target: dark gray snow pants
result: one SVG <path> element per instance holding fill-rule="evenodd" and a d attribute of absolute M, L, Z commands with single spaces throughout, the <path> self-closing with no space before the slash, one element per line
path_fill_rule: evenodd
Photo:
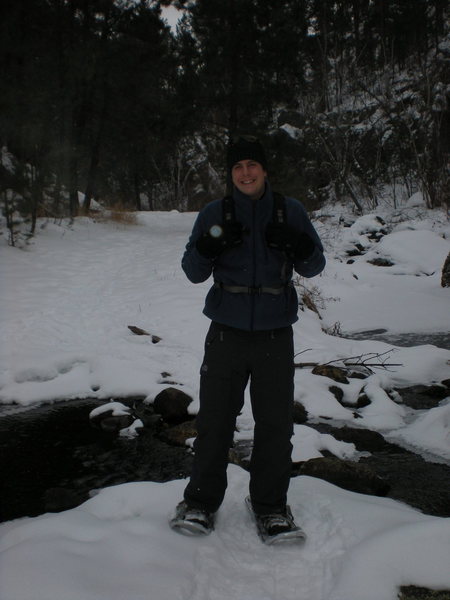
<path fill-rule="evenodd" d="M 253 448 L 250 466 L 250 494 L 255 511 L 262 514 L 284 509 L 290 480 L 293 424 L 293 393 L 294 389 L 293 342 L 292 326 L 266 331 L 248 332 L 221 325 L 213 322 L 206 336 L 204 361 L 201 368 L 200 391 L 200 407 L 197 419 L 197 437 L 194 443 L 195 456 L 190 481 L 185 490 L 184 499 L 192 506 L 215 512 L 222 503 L 227 485 L 227 475 L 228 453 L 233 441 L 236 419 L 244 404 L 244 391 L 249 380 L 252 411 L 255 423 Z"/>

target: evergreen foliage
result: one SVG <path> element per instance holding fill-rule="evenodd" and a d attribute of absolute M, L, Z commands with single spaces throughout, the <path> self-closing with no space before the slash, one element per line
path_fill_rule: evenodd
<path fill-rule="evenodd" d="M 445 0 L 338 1 L 324 0 L 284 0 L 270 5 L 254 0 L 3 0 L 0 7 L 0 145 L 3 149 L 0 170 L 0 204 L 9 228 L 23 217 L 30 221 L 29 231 L 33 234 L 37 216 L 75 216 L 79 211 L 78 192 L 85 194 L 84 211 L 88 211 L 93 198 L 108 206 L 118 204 L 129 208 L 196 210 L 213 195 L 222 194 L 223 152 L 228 139 L 238 132 L 258 133 L 267 147 L 274 186 L 305 201 L 311 208 L 329 197 L 352 201 L 359 210 L 364 197 L 376 205 L 383 185 L 400 183 L 412 191 L 421 188 L 431 208 L 449 201 L 450 92 L 450 49 L 449 8 Z M 175 33 L 162 18 L 161 4 L 178 6 L 182 15 Z"/>

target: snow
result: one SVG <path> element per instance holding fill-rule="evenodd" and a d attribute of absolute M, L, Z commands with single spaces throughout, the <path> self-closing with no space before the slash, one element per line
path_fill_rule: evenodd
<path fill-rule="evenodd" d="M 36 589 L 44 600 L 140 600 L 146 598 L 192 600 L 395 600 L 399 585 L 415 584 L 434 588 L 450 588 L 450 519 L 429 517 L 397 501 L 352 493 L 315 478 L 294 477 L 288 496 L 294 514 L 309 536 L 304 547 L 267 548 L 258 540 L 243 502 L 248 486 L 248 473 L 230 464 L 228 493 L 218 516 L 216 531 L 206 539 L 185 538 L 171 531 L 166 522 L 186 483 L 182 480 L 162 483 L 130 483 L 105 489 L 76 509 L 0 524 L 0 600 L 36 600 Z M 150 403 L 161 390 L 164 371 L 194 399 L 189 411 L 196 412 L 203 341 L 209 322 L 201 313 L 209 282 L 193 286 L 184 276 L 179 261 L 196 214 L 172 212 L 138 213 L 136 225 L 78 217 L 73 224 L 39 221 L 39 233 L 25 249 L 10 248 L 1 240 L 0 261 L 0 403 L 9 412 L 39 403 L 93 397 L 122 412 L 108 400 L 140 395 Z M 369 378 L 334 384 L 342 389 L 347 407 L 343 407 L 329 390 L 330 381 L 306 368 L 295 369 L 296 399 L 304 404 L 311 420 L 332 419 L 339 423 L 379 430 L 389 439 L 445 462 L 450 459 L 450 407 L 448 398 L 429 411 L 414 411 L 401 404 L 401 386 L 438 383 L 450 377 L 450 351 L 429 344 L 406 348 L 372 340 L 358 340 L 326 334 L 336 325 L 346 334 L 385 328 L 390 334 L 448 332 L 449 290 L 440 287 L 440 272 L 449 248 L 450 228 L 443 212 L 428 211 L 425 218 L 413 217 L 393 223 L 383 214 L 388 232 L 378 244 L 366 234 L 384 228 L 374 213 L 358 218 L 350 228 L 339 225 L 339 213 L 316 223 L 326 247 L 328 264 L 322 276 L 298 283 L 317 297 L 321 316 L 304 309 L 294 327 L 296 362 L 344 361 L 352 357 L 380 365 Z M 340 442 L 305 425 L 294 426 L 294 460 L 307 460 L 328 451 L 338 457 L 359 460 L 353 444 Z M 238 421 L 238 439 L 250 439 L 254 423 L 247 403 Z M 346 251 L 357 240 L 367 251 L 348 264 Z M 133 324 L 162 339 L 156 344 L 150 336 L 136 336 L 127 328 Z M 392 260 L 394 267 L 378 267 L 367 262 L 377 255 Z M 354 417 L 356 401 L 362 392 L 372 401 Z M 135 423 L 123 434 L 133 436 L 141 423 Z M 419 206 L 417 197 L 409 204 Z"/>
<path fill-rule="evenodd" d="M 291 125 L 287 123 L 284 124 L 280 126 L 281 131 L 282 130 L 290 137 L 294 139 L 301 139 L 303 135 L 303 134 L 302 130 Z"/>
<path fill-rule="evenodd" d="M 179 21 L 183 13 L 178 9 L 173 6 L 161 7 L 161 15 L 171 29 L 174 34 L 176 33 L 176 29 Z"/>
<path fill-rule="evenodd" d="M 423 206 L 425 203 L 423 196 L 421 192 L 416 192 L 409 198 L 406 204 L 406 206 L 410 207 Z"/>
<path fill-rule="evenodd" d="M 431 452 L 435 452 L 450 461 L 450 402 L 448 401 L 440 406 L 431 409 L 422 413 L 410 426 L 391 433 L 391 436 L 401 438 L 408 442 L 411 446 L 420 448 L 427 447 Z"/>
<path fill-rule="evenodd" d="M 336 231 L 333 238 L 328 229 L 323 233 L 330 238 L 326 240 L 333 250 L 332 259 L 328 261 L 325 274 L 319 278 L 319 285 L 324 297 L 330 299 L 323 314 L 325 326 L 331 327 L 334 323 L 340 323 L 342 331 L 346 333 L 383 328 L 392 333 L 448 331 L 449 315 L 449 293 L 440 284 L 442 267 L 449 250 L 449 224 L 444 212 L 422 219 L 422 210 L 416 218 L 401 221 L 377 244 L 361 233 L 366 229 L 373 229 L 376 222 L 372 215 L 366 215 L 357 220 L 351 227 Z M 355 243 L 359 243 L 368 251 L 360 256 L 343 259 L 344 251 L 354 247 Z M 370 263 L 374 258 L 390 259 L 395 265 L 388 267 L 376 266 Z M 378 230 L 384 226 L 379 222 Z M 346 259 L 354 261 L 348 264 Z"/>
<path fill-rule="evenodd" d="M 435 269 L 436 264 L 443 265 L 448 252 L 448 242 L 430 231 L 397 231 L 382 239 L 375 250 L 373 250 L 366 254 L 366 261 L 375 257 L 385 257 L 395 261 L 395 265 L 389 268 L 392 274 L 421 276 L 422 274 L 429 276 L 433 274 Z M 430 263 L 428 248 L 433 248 L 435 260 Z"/>
<path fill-rule="evenodd" d="M 230 464 L 228 493 L 218 515 L 215 532 L 206 538 L 188 538 L 171 531 L 167 525 L 170 508 L 181 495 L 185 482 L 155 483 L 131 483 L 107 488 L 78 508 L 62 513 L 21 520 L 4 525 L 0 546 L 0 594 L 3 600 L 35 600 L 37 596 L 49 600 L 97 600 L 102 599 L 215 600 L 391 600 L 395 598 L 393 586 L 412 582 L 440 588 L 450 586 L 448 567 L 450 520 L 426 516 L 393 500 L 365 496 L 345 491 L 318 479 L 302 477 L 292 479 L 289 498 L 293 512 L 306 531 L 308 538 L 304 546 L 279 548 L 266 547 L 259 541 L 242 498 L 248 485 L 248 473 Z"/>
<path fill-rule="evenodd" d="M 353 443 L 338 441 L 332 436 L 328 434 L 321 434 L 310 427 L 303 425 L 294 425 L 294 434 L 292 438 L 293 449 L 292 458 L 293 462 L 299 462 L 323 456 L 321 450 L 327 450 L 336 456 L 343 459 L 348 459 L 356 457 L 358 453 Z"/>
<path fill-rule="evenodd" d="M 121 402 L 113 402 L 113 401 L 101 406 L 94 409 L 90 412 L 90 418 L 92 418 L 111 411 L 111 416 L 122 416 L 129 415 L 132 410 Z"/>

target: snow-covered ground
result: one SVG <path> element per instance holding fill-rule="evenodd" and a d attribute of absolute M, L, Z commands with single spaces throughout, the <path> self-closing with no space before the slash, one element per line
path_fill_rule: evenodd
<path fill-rule="evenodd" d="M 307 477 L 294 478 L 288 495 L 293 511 L 309 535 L 305 546 L 276 549 L 264 547 L 257 538 L 243 503 L 247 488 L 247 473 L 230 465 L 229 489 L 213 534 L 205 539 L 182 538 L 167 527 L 167 516 L 181 496 L 185 482 L 125 484 L 104 490 L 77 509 L 9 522 L 0 526 L 0 600 L 167 600 L 291 600 L 395 600 L 397 586 L 410 584 L 450 589 L 450 520 L 427 516 L 399 502 L 350 493 L 325 482 Z M 208 321 L 202 314 L 203 300 L 210 283 L 194 285 L 186 280 L 179 263 L 195 214 L 139 213 L 136 226 L 78 218 L 73 225 L 44 223 L 32 245 L 21 251 L 2 244 L 0 254 L 0 401 L 5 412 L 42 402 L 84 397 L 104 399 L 141 395 L 151 401 L 160 390 L 163 371 L 195 398 L 190 410 L 197 411 L 198 375 Z M 402 348 L 378 341 L 359 341 L 328 335 L 322 329 L 337 329 L 346 333 L 385 328 L 391 333 L 442 332 L 449 330 L 450 292 L 440 286 L 441 267 L 450 248 L 450 227 L 443 213 L 410 206 L 408 220 L 388 221 L 389 231 L 377 245 L 365 235 L 369 227 L 376 232 L 381 226 L 375 215 L 366 215 L 347 228 L 339 225 L 339 210 L 316 223 L 325 243 L 328 262 L 324 274 L 310 281 L 300 281 L 322 305 L 321 317 L 306 309 L 294 327 L 297 362 L 322 362 L 364 355 L 373 362 L 397 363 L 401 366 L 376 370 L 370 378 L 341 385 L 347 402 L 355 402 L 363 386 L 371 402 L 355 421 L 352 409 L 344 408 L 328 390 L 330 381 L 305 369 L 296 370 L 296 398 L 304 404 L 311 418 L 328 417 L 348 425 L 368 427 L 444 462 L 450 459 L 450 403 L 448 398 L 432 411 L 412 411 L 385 393 L 394 387 L 435 383 L 450 378 L 450 351 L 430 345 Z M 293 440 L 295 460 L 304 460 L 328 450 L 341 457 L 358 459 L 354 447 L 298 424 Z M 252 418 L 247 406 L 239 420 L 239 438 L 251 437 Z M 348 265 L 344 250 L 359 242 L 367 251 Z M 155 345 L 148 336 L 135 336 L 127 327 L 133 324 L 163 339 Z M 367 262 L 375 258 L 390 259 L 394 266 L 380 268 Z"/>

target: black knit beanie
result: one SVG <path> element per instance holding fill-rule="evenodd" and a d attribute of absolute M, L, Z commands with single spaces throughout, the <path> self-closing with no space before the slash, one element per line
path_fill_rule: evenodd
<path fill-rule="evenodd" d="M 243 160 L 253 160 L 261 164 L 264 170 L 267 171 L 267 161 L 263 147 L 257 139 L 252 137 L 241 136 L 237 138 L 237 140 L 232 142 L 227 151 L 227 168 L 230 173 L 232 168 L 237 162 Z"/>

